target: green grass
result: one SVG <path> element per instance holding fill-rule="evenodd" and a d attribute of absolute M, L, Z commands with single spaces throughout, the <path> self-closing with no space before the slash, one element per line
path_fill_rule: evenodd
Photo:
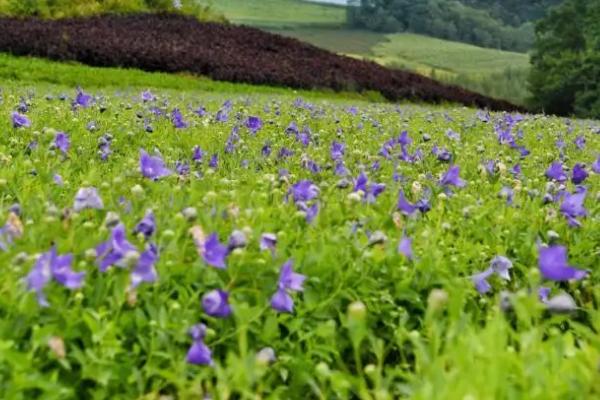
<path fill-rule="evenodd" d="M 286 27 L 287 28 L 303 26 L 340 26 L 346 23 L 346 12 L 344 7 L 318 4 L 306 2 L 299 0 L 220 0 L 216 1 L 206 0 L 200 0 L 200 4 L 209 4 L 217 11 L 224 14 L 226 18 L 235 23 L 261 27 L 276 28 Z"/>
<path fill-rule="evenodd" d="M 0 55 L 0 221 L 16 231 L 20 226 L 7 210 L 18 202 L 23 231 L 0 254 L 0 398 L 10 400 L 96 398 L 158 400 L 166 398 L 265 399 L 510 399 L 555 400 L 599 397 L 598 363 L 600 359 L 599 212 L 600 175 L 591 173 L 587 181 L 586 217 L 580 217 L 581 228 L 570 227 L 560 211 L 560 202 L 544 204 L 546 191 L 558 196 L 562 189 L 545 178 L 546 167 L 561 158 L 571 171 L 576 162 L 590 166 L 598 157 L 600 135 L 593 133 L 600 122 L 528 115 L 509 130 L 532 154 L 521 159 L 516 150 L 499 143 L 494 126 L 508 122 L 504 114 L 491 114 L 489 123 L 481 120 L 475 110 L 462 107 L 375 103 L 331 93 L 290 91 L 128 70 L 94 68 Z M 151 241 L 160 248 L 156 281 L 130 288 L 136 253 L 128 253 L 129 266 L 99 272 L 95 247 L 110 237 L 108 222 L 116 217 L 125 225 L 126 239 L 140 251 Z M 60 254 L 73 254 L 72 270 L 86 273 L 83 286 L 68 290 L 54 278 L 42 289 L 51 306 L 42 308 L 24 282 L 38 259 L 54 245 Z M 539 245 L 553 241 L 568 248 L 568 263 L 591 272 L 585 280 L 560 283 L 544 279 L 538 268 Z M 225 270 L 210 267 L 188 231 L 195 225 L 226 243 L 233 230 L 243 230 L 249 244 L 228 254 Z M 270 307 L 282 263 L 293 258 L 295 271 L 306 276 L 303 292 L 293 292 L 294 313 L 278 313 Z M 173 175 L 154 181 L 143 177 L 139 169 L 139 150 L 158 151 L 170 169 L 178 162 L 190 162 L 189 175 Z M 213 366 L 189 365 L 185 358 L 192 341 L 186 331 L 199 321 L 209 326 L 204 342 L 212 352 Z M 470 277 L 487 268 L 496 254 L 511 258 L 510 281 L 491 276 L 489 294 L 478 294 Z M 319 211 L 312 223 L 287 194 L 301 179 L 314 182 Z M 541 285 L 572 296 L 579 309 L 567 314 L 550 314 L 536 296 Z M 233 314 L 225 319 L 208 316 L 199 303 L 204 295 L 217 288 L 229 291 Z M 448 148 L 467 186 L 443 189 L 437 181 L 450 167 L 432 155 L 433 145 Z M 402 129 L 413 139 L 406 149 L 412 155 L 420 148 L 424 159 L 413 163 L 400 161 L 401 148 L 394 146 L 389 159 L 379 155 L 383 145 L 395 140 Z M 71 211 L 78 189 L 96 186 L 104 208 Z M 429 195 L 431 211 L 408 216 L 397 212 L 398 191 L 402 190 L 411 203 Z M 362 191 L 353 192 L 353 182 L 361 172 L 386 188 L 373 202 L 366 202 Z M 340 185 L 330 150 L 334 141 L 346 144 L 342 159 L 349 172 L 347 186 Z M 156 217 L 156 232 L 148 239 L 131 231 L 150 208 Z M 10 114 L 24 101 L 32 127 L 14 129 Z M 72 109 L 77 84 L 97 99 L 91 107 Z M 260 250 L 259 239 L 265 231 L 278 235 L 275 252 Z M 311 133 L 307 147 L 285 129 L 293 122 Z M 413 259 L 400 255 L 396 247 L 403 235 L 412 239 Z M 54 146 L 57 131 L 66 132 L 71 145 L 63 156 Z M 99 142 L 110 132 L 112 153 L 105 162 L 99 158 Z M 176 130 L 168 115 L 178 107 L 189 127 Z M 248 116 L 258 116 L 264 124 L 254 135 L 244 126 Z M 232 102 L 227 122 L 216 122 L 215 115 L 227 99 Z M 150 88 L 159 99 L 148 104 L 140 101 L 140 90 Z M 271 362 L 256 357 L 267 346 L 272 348 L 277 359 Z M 194 145 L 206 152 L 201 164 L 190 161 Z M 515 191 L 511 205 L 499 193 L 507 186 Z M 276 157 L 283 146 L 294 152 L 288 159 Z M 588 142 L 582 150 L 572 143 L 580 135 Z M 522 175 L 514 177 L 508 169 L 519 162 Z M 309 159 L 322 168 L 318 173 L 306 168 Z M 484 167 L 488 159 L 498 166 L 491 174 Z M 218 154 L 218 167 L 207 166 L 213 154 Z M 567 179 L 563 188 L 572 193 L 577 187 Z M 194 111 L 202 105 L 209 113 L 201 118 Z M 458 141 L 447 137 L 448 129 L 460 134 Z M 555 145 L 559 138 L 567 143 L 561 151 Z M 233 141 L 233 151 L 225 152 L 226 142 Z M 195 207 L 195 219 L 183 209 Z M 55 184 L 55 174 L 62 176 L 63 185 Z M 265 144 L 273 150 L 265 156 Z M 297 103 L 300 94 L 307 103 Z"/>
<path fill-rule="evenodd" d="M 181 77 L 71 66 L 3 58 L 0 116 L 0 216 L 18 229 L 14 218 L 4 218 L 14 203 L 20 203 L 23 234 L 0 253 L 0 398 L 9 400 L 95 398 L 159 400 L 164 398 L 265 399 L 553 399 L 598 398 L 598 363 L 600 359 L 599 208 L 600 175 L 592 174 L 585 183 L 588 191 L 581 228 L 569 227 L 557 203 L 543 204 L 546 190 L 559 194 L 558 184 L 548 185 L 544 170 L 563 153 L 565 165 L 590 164 L 597 158 L 600 136 L 592 132 L 599 123 L 529 115 L 510 130 L 533 153 L 520 160 L 517 151 L 499 143 L 493 125 L 507 122 L 504 114 L 493 114 L 486 124 L 471 108 L 380 104 L 335 96 L 297 104 L 295 92 L 249 90 Z M 127 239 L 140 251 L 148 241 L 158 244 L 157 282 L 144 282 L 134 291 L 129 287 L 136 254 L 128 253 L 129 267 L 99 271 L 94 248 L 110 237 L 109 211 L 125 225 Z M 72 269 L 86 273 L 83 286 L 69 291 L 53 278 L 43 290 L 51 306 L 42 308 L 24 282 L 40 255 L 54 246 L 60 254 L 73 254 Z M 552 241 L 568 247 L 568 263 L 591 272 L 585 280 L 559 283 L 543 279 L 538 268 L 538 245 Z M 226 242 L 233 230 L 243 230 L 249 244 L 228 255 L 225 270 L 208 266 L 188 231 L 194 225 Z M 292 292 L 294 313 L 276 313 L 270 306 L 282 263 L 293 258 L 295 271 L 306 276 L 303 292 Z M 140 175 L 139 148 L 159 152 L 170 169 L 179 161 L 190 162 L 190 175 L 150 180 Z M 212 352 L 213 366 L 198 366 L 185 363 L 192 342 L 187 329 L 201 321 L 209 327 L 204 341 Z M 511 258 L 510 281 L 491 276 L 489 293 L 480 295 L 470 276 L 489 267 L 491 258 L 500 254 Z M 312 223 L 287 194 L 301 179 L 315 182 L 319 212 Z M 570 314 L 550 314 L 536 296 L 540 285 L 572 295 L 579 309 Z M 449 148 L 467 186 L 445 190 L 437 182 L 449 167 L 431 154 L 433 145 Z M 209 317 L 200 305 L 201 297 L 215 288 L 229 291 L 233 314 L 225 319 Z M 412 140 L 406 151 L 423 151 L 423 160 L 413 163 L 398 160 L 402 150 L 396 145 L 389 160 L 379 155 L 382 145 L 397 137 L 400 130 L 406 130 Z M 397 211 L 398 191 L 402 190 L 413 203 L 430 191 L 431 211 L 409 217 Z M 104 209 L 71 210 L 78 189 L 97 187 Z M 375 201 L 367 203 L 351 183 L 363 170 L 371 182 L 387 185 Z M 340 186 L 330 151 L 333 141 L 344 142 L 349 186 Z M 156 217 L 156 233 L 147 240 L 131 231 L 150 208 Z M 14 129 L 9 117 L 22 100 L 27 102 L 31 128 Z M 90 108 L 71 108 L 76 83 L 98 99 Z M 308 147 L 286 131 L 292 120 L 312 133 Z M 112 134 L 111 155 L 103 162 L 98 155 L 98 142 L 106 133 Z M 259 249 L 260 236 L 269 231 L 279 238 L 274 253 Z M 396 247 L 402 236 L 412 237 L 413 259 L 400 255 Z M 58 130 L 70 137 L 70 147 L 64 156 L 53 145 Z M 190 126 L 175 130 L 168 116 L 177 107 Z M 264 126 L 253 135 L 244 126 L 247 116 L 259 116 Z M 214 117 L 227 99 L 233 101 L 227 122 L 217 122 Z M 148 84 L 158 100 L 143 104 L 139 94 Z M 271 363 L 256 356 L 265 347 L 273 348 L 276 359 Z M 201 164 L 190 161 L 194 145 L 207 152 Z M 515 189 L 512 206 L 499 193 L 505 186 Z M 571 142 L 581 134 L 588 142 L 582 151 Z M 276 157 L 282 146 L 295 152 L 287 159 Z M 523 170 L 518 179 L 507 170 L 518 162 Z M 59 86 L 42 77 L 71 72 L 72 76 L 58 76 Z M 498 168 L 487 174 L 483 164 L 494 159 Z M 306 169 L 308 159 L 323 168 L 318 173 Z M 206 161 L 217 153 L 219 165 L 211 169 Z M 192 111 L 203 105 L 209 113 L 201 118 Z M 22 67 L 8 81 L 9 65 Z M 460 133 L 460 141 L 448 138 L 448 129 Z M 567 143 L 562 151 L 554 145 L 559 137 Z M 181 210 L 194 206 L 196 219 Z M 228 140 L 234 140 L 233 152 L 224 151 Z M 56 185 L 53 175 L 60 174 L 65 184 Z M 564 188 L 572 193 L 576 186 L 567 180 Z M 369 242 L 371 233 L 388 239 Z M 273 149 L 271 156 L 264 156 L 265 143 Z M 156 115 L 155 107 L 162 109 L 167 116 Z"/>
<path fill-rule="evenodd" d="M 249 94 L 261 93 L 275 95 L 287 95 L 294 93 L 299 96 L 311 98 L 353 98 L 358 100 L 385 101 L 379 93 L 371 92 L 362 94 L 353 92 L 344 92 L 340 93 L 324 90 L 292 90 L 284 88 L 215 81 L 203 77 L 199 77 L 183 74 L 172 74 L 153 72 L 148 72 L 132 69 L 90 67 L 74 62 L 66 63 L 51 61 L 39 58 L 25 57 L 17 57 L 0 52 L 0 81 L 12 81 L 24 84 L 47 83 L 72 87 L 79 86 L 94 88 L 116 87 L 125 88 L 139 88 L 150 87 L 174 90 L 212 92 L 224 93 Z"/>

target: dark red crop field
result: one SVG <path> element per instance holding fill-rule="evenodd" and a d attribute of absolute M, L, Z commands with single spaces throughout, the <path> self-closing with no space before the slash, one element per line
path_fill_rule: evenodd
<path fill-rule="evenodd" d="M 114 66 L 138 68 L 149 71 L 179 72 L 185 71 L 210 77 L 216 80 L 283 86 L 295 88 L 328 88 L 336 90 L 378 91 L 391 101 L 407 99 L 429 102 L 447 101 L 496 110 L 520 110 L 517 106 L 456 87 L 442 84 L 426 77 L 403 71 L 388 69 L 374 63 L 341 56 L 299 41 L 247 27 L 200 22 L 190 17 L 166 14 L 139 14 L 125 16 L 109 15 L 86 18 L 52 20 L 0 18 L 0 51 L 21 55 L 45 57 L 56 60 L 73 60 L 95 66 Z"/>

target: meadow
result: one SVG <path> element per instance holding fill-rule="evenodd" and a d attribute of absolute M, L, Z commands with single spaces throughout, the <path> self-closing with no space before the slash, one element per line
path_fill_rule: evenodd
<path fill-rule="evenodd" d="M 600 131 L 598 122 L 482 111 L 455 105 L 427 106 L 326 93 L 231 84 L 129 70 L 103 69 L 0 56 L 0 208 L 4 216 L 0 242 L 3 277 L 0 288 L 0 397 L 7 399 L 124 398 L 264 398 L 459 399 L 515 398 L 541 399 L 594 398 L 600 393 L 597 369 L 600 361 L 598 263 L 599 253 Z"/>

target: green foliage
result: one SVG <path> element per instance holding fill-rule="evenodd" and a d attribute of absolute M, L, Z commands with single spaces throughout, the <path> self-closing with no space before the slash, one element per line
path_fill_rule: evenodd
<path fill-rule="evenodd" d="M 444 40 L 426 36 L 406 33 L 386 34 L 363 30 L 341 29 L 299 28 L 291 30 L 275 30 L 274 32 L 295 37 L 331 51 L 374 61 L 388 67 L 409 70 L 490 96 L 508 100 L 516 104 L 525 104 L 530 96 L 527 83 L 529 68 L 529 56 L 526 54 L 479 47 L 463 43 Z"/>
<path fill-rule="evenodd" d="M 185 0 L 181 1 L 182 6 L 179 10 L 175 8 L 172 0 L 0 0 L 0 14 L 15 16 L 34 16 L 44 18 L 58 18 L 78 16 L 86 16 L 104 13 L 158 12 L 162 11 L 177 12 L 183 12 L 197 17 L 201 20 L 224 21 L 223 16 L 217 13 L 207 6 L 201 5 L 192 0 Z"/>
<path fill-rule="evenodd" d="M 346 13 L 344 7 L 312 3 L 301 0 L 198 0 L 197 4 L 208 6 L 224 15 L 229 20 L 236 23 L 271 29 L 285 29 L 310 26 L 331 27 L 340 27 L 346 24 Z"/>
<path fill-rule="evenodd" d="M 600 0 L 568 0 L 560 7 L 553 10 L 536 28 L 536 41 L 532 59 L 532 66 L 530 81 L 534 104 L 547 112 L 565 115 L 574 114 L 587 117 L 600 117 L 600 70 L 599 66 L 600 56 L 600 30 L 598 22 L 600 15 Z"/>
<path fill-rule="evenodd" d="M 527 50 L 533 42 L 533 26 L 530 22 L 540 16 L 546 8 L 563 0 L 543 0 L 531 2 L 519 2 L 529 4 L 524 6 L 516 6 L 513 0 L 500 1 L 472 0 L 362 0 L 359 7 L 350 8 L 348 16 L 350 25 L 378 31 L 389 32 L 406 31 L 430 35 L 442 38 L 476 44 L 480 46 L 521 51 Z"/>
<path fill-rule="evenodd" d="M 546 191 L 545 167 L 559 156 L 555 143 L 568 128 L 588 141 L 582 151 L 569 141 L 563 150 L 569 165 L 595 159 L 600 137 L 592 132 L 597 123 L 542 116 L 528 117 L 515 128 L 533 154 L 523 159 L 497 139 L 493 126 L 505 117 L 495 113 L 489 123 L 481 122 L 473 109 L 365 103 L 357 99 L 323 98 L 306 108 L 293 105 L 299 93 L 291 91 L 253 93 L 247 86 L 232 85 L 222 94 L 186 78 L 108 70 L 71 65 L 46 72 L 54 63 L 33 61 L 30 71 L 23 60 L 14 73 L 37 78 L 59 73 L 63 82 L 112 79 L 102 90 L 87 90 L 97 97 L 96 106 L 75 110 L 59 94 L 75 95 L 75 87 L 6 80 L 7 68 L 1 71 L 0 134 L 0 208 L 3 214 L 15 201 L 21 203 L 24 232 L 0 258 L 3 269 L 0 294 L 0 398 L 9 400 L 90 398 L 95 399 L 336 399 L 571 399 L 599 397 L 600 322 L 597 260 L 600 226 L 593 198 L 600 189 L 599 175 L 588 177 L 588 214 L 580 228 L 570 228 L 553 203 L 543 206 L 540 194 Z M 134 295 L 128 290 L 130 270 L 118 267 L 101 274 L 88 251 L 107 238 L 106 213 L 114 210 L 127 227 L 127 238 L 140 249 L 144 241 L 130 232 L 149 207 L 155 210 L 159 251 L 158 282 L 141 284 Z M 71 291 L 52 281 L 45 290 L 51 306 L 42 309 L 22 282 L 38 256 L 55 242 L 60 253 L 74 252 L 74 270 L 87 272 L 85 287 Z M 360 167 L 381 160 L 378 172 L 367 167 L 369 179 L 389 185 L 372 205 L 335 186 L 339 178 L 328 168 L 315 175 L 301 166 L 307 156 L 325 167 L 330 160 L 329 147 L 333 140 L 346 142 L 345 162 L 355 177 Z M 155 182 L 142 178 L 137 167 L 139 148 L 159 150 L 169 166 L 189 158 L 194 145 L 223 157 L 214 171 L 203 164 L 190 166 L 200 176 L 170 177 Z M 537 240 L 549 241 L 549 230 L 569 247 L 569 262 L 592 273 L 585 281 L 556 284 L 542 280 L 537 269 Z M 226 270 L 211 269 L 201 261 L 188 230 L 195 223 L 225 240 L 234 228 L 250 232 L 249 246 L 231 253 Z M 280 265 L 291 256 L 297 272 L 307 275 L 304 294 L 294 294 L 295 314 L 276 314 L 267 303 L 275 290 Z M 284 197 L 290 185 L 301 179 L 313 179 L 320 187 L 321 212 L 311 226 Z M 397 165 L 406 182 L 393 181 L 394 163 L 377 156 L 383 142 L 396 137 L 405 128 L 414 141 L 408 150 L 423 149 L 424 162 Z M 450 148 L 468 185 L 447 197 L 434 181 L 448 168 L 429 155 L 434 144 Z M 476 292 L 470 276 L 486 268 L 495 254 L 505 254 L 514 261 L 510 281 L 491 278 L 492 292 L 483 296 Z M 184 358 L 191 342 L 186 330 L 201 320 L 209 326 L 206 341 L 216 362 L 213 367 L 187 365 Z M 228 288 L 235 316 L 225 320 L 207 317 L 198 303 L 203 294 L 215 288 Z M 580 309 L 572 314 L 549 314 L 538 300 L 536 290 L 541 285 L 572 294 Z M 432 189 L 430 212 L 413 218 L 393 214 L 400 188 L 415 201 L 426 187 Z M 96 186 L 104 201 L 105 210 L 68 211 L 80 186 Z M 233 128 L 250 115 L 260 116 L 265 125 L 255 136 L 240 125 L 238 150 L 224 157 L 223 147 Z M 154 116 L 150 107 L 179 108 L 191 127 L 175 130 L 168 118 Z M 306 149 L 284 130 L 292 120 L 310 127 L 314 140 Z M 21 101 L 28 102 L 32 128 L 14 130 L 9 116 Z M 72 145 L 65 158 L 51 150 L 55 129 L 68 132 Z M 259 155 L 266 140 L 275 148 L 294 147 L 295 155 L 284 161 Z M 166 85 L 152 91 L 160 100 L 147 105 L 139 102 L 140 87 L 126 88 L 132 82 L 141 85 Z M 260 251 L 257 240 L 264 231 L 278 233 L 277 252 Z M 105 163 L 98 160 L 98 138 L 111 132 L 113 153 Z M 413 238 L 414 261 L 399 255 L 395 247 L 403 233 Z M 228 123 L 216 123 L 211 116 L 230 98 L 233 109 Z M 272 346 L 278 359 L 270 364 L 255 357 L 259 349 Z M 496 195 L 505 185 L 516 189 L 512 207 Z M 369 246 L 366 232 L 384 231 L 388 242 Z M 503 165 L 494 175 L 486 173 L 482 162 L 492 159 Z M 193 205 L 199 211 L 195 222 L 188 221 L 180 211 Z M 522 182 L 506 170 L 517 162 L 522 166 Z M 212 114 L 201 118 L 192 111 L 201 104 Z M 446 137 L 448 128 L 462 135 L 458 142 Z M 63 176 L 64 186 L 52 182 L 55 172 Z M 419 131 L 431 135 L 431 142 L 421 142 Z M 277 179 L 280 168 L 289 170 L 289 177 Z M 144 131 L 145 119 L 155 127 L 153 132 Z M 121 197 L 132 203 L 128 212 Z M 346 111 L 356 105 L 358 116 Z M 97 130 L 85 128 L 92 120 Z"/>

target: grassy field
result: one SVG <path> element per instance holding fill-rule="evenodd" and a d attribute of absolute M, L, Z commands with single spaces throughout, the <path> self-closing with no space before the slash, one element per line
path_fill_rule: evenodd
<path fill-rule="evenodd" d="M 386 101 L 379 93 L 371 92 L 362 94 L 354 92 L 337 92 L 322 90 L 292 90 L 283 88 L 214 81 L 206 78 L 182 74 L 172 74 L 153 72 L 147 72 L 135 69 L 101 68 L 85 66 L 74 62 L 70 63 L 61 63 L 33 57 L 17 57 L 0 52 L 0 80 L 18 82 L 24 85 L 45 83 L 71 87 L 82 86 L 93 88 L 118 87 L 122 89 L 129 88 L 135 89 L 150 87 L 173 90 L 211 92 L 223 93 L 250 94 L 289 95 L 293 93 L 299 96 L 315 99 L 322 98 L 354 99 L 368 101 Z"/>
<path fill-rule="evenodd" d="M 346 22 L 346 13 L 344 7 L 317 4 L 298 0 L 221 0 L 217 1 L 199 0 L 199 4 L 211 4 L 214 10 L 223 13 L 231 22 L 266 28 L 283 28 L 287 29 L 305 26 L 319 26 L 340 27 Z"/>
<path fill-rule="evenodd" d="M 298 92 L 220 83 L 177 76 L 94 68 L 1 56 L 0 63 L 0 209 L 4 225 L 0 231 L 0 262 L 3 267 L 0 295 L 0 399 L 132 398 L 154 400 L 169 398 L 264 399 L 537 399 L 596 398 L 600 393 L 597 371 L 600 358 L 599 213 L 600 172 L 598 122 L 478 112 L 464 107 L 376 103 L 324 93 Z M 294 275 L 282 266 L 292 259 Z"/>
<path fill-rule="evenodd" d="M 360 30 L 317 28 L 296 28 L 294 29 L 270 29 L 275 33 L 294 37 L 331 51 L 361 58 L 372 60 L 388 67 L 406 69 L 447 82 L 455 84 L 495 97 L 507 99 L 523 105 L 528 95 L 526 79 L 529 68 L 529 58 L 527 54 L 490 49 L 408 33 L 392 34 L 383 34 Z"/>

